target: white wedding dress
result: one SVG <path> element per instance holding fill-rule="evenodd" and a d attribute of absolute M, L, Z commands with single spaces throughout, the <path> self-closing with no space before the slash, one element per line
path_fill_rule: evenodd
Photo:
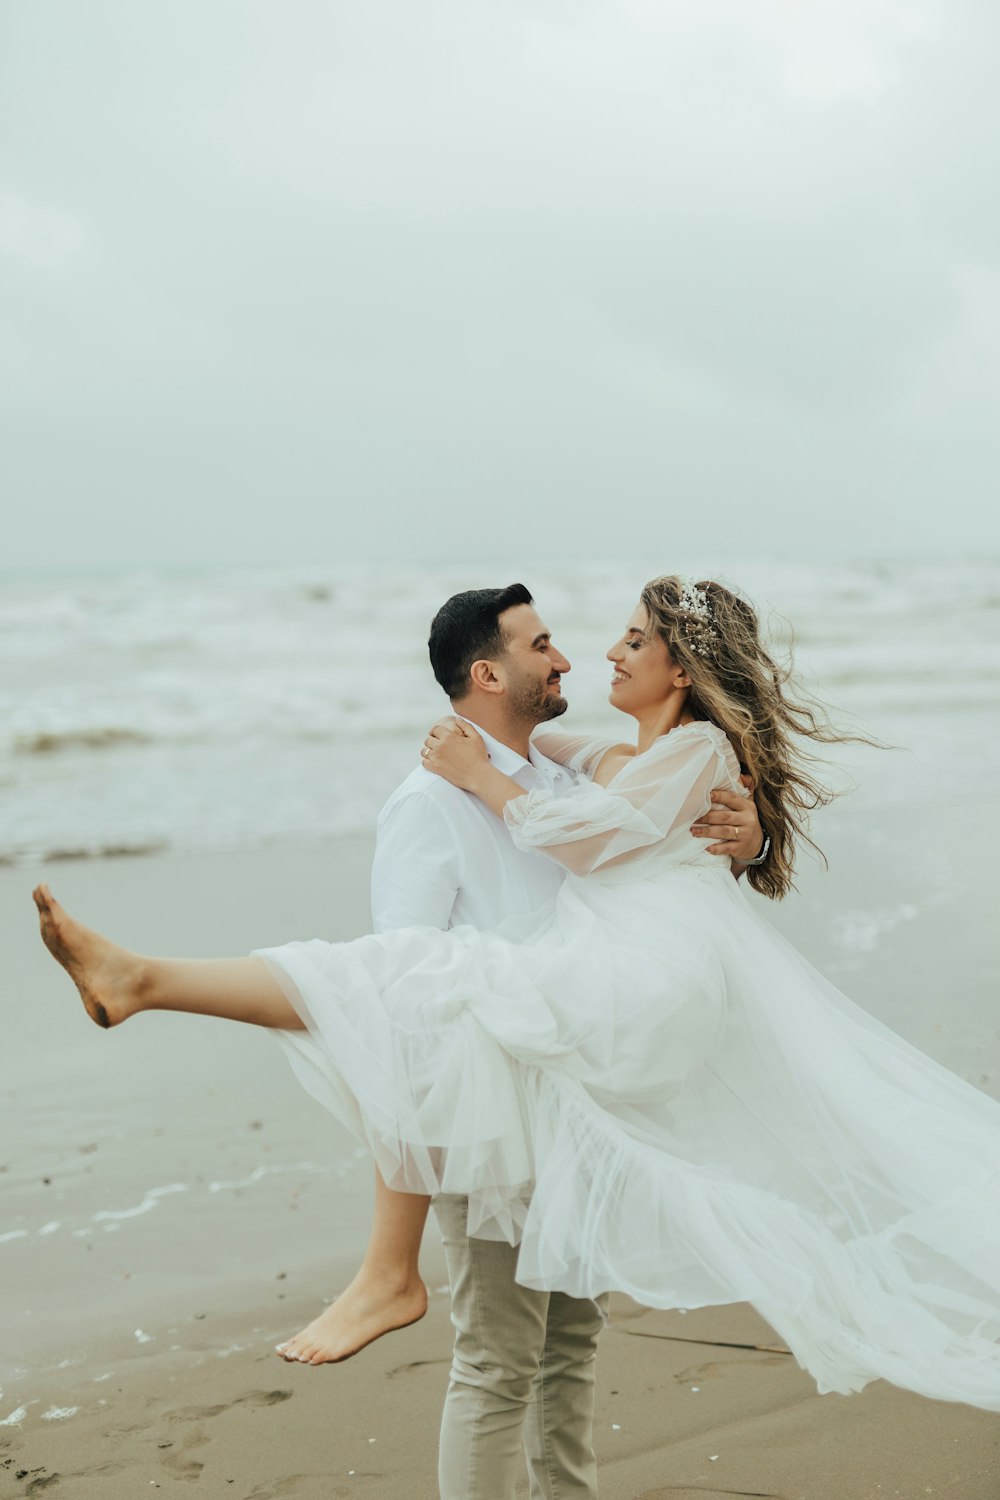
<path fill-rule="evenodd" d="M 469 1232 L 520 1243 L 518 1281 L 583 1297 L 620 1289 L 647 1305 L 667 1308 L 749 1301 L 772 1326 L 824 1392 L 853 1393 L 878 1377 L 933 1398 L 1000 1410 L 1000 1105 L 926 1056 L 838 992 L 754 912 L 723 861 L 688 832 L 718 785 L 740 790 L 737 759 L 721 730 L 699 722 L 673 730 L 601 787 L 587 777 L 611 743 L 548 733 L 535 737 L 539 750 L 583 773 L 577 788 L 559 798 L 535 790 L 507 804 L 505 818 L 518 845 L 547 852 L 569 871 L 555 901 L 520 933 L 410 928 L 345 943 L 306 941 L 258 951 L 305 1022 L 305 1030 L 274 1032 L 304 1086 L 370 1147 L 389 1185 L 413 1191 L 469 1194 Z"/>

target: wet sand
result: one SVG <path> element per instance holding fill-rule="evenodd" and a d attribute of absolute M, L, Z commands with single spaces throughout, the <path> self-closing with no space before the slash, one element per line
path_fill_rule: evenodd
<path fill-rule="evenodd" d="M 254 1028 L 159 1014 L 106 1034 L 88 1021 L 66 980 L 37 943 L 29 891 L 40 873 L 78 915 L 140 950 L 208 956 L 304 936 L 348 937 L 367 928 L 368 840 L 344 840 L 321 849 L 78 861 L 0 870 L 5 946 L 1 1000 L 7 1040 L 0 1160 L 0 1317 L 0 1496 L 135 1497 L 153 1490 L 209 1496 L 434 1500 L 437 1430 L 451 1343 L 441 1250 L 432 1230 L 424 1255 L 432 1307 L 422 1324 L 382 1340 L 342 1367 L 305 1368 L 281 1362 L 272 1345 L 307 1321 L 347 1278 L 364 1238 L 370 1201 L 370 1163 L 298 1086 L 272 1040 Z M 1000 1492 L 1000 1415 L 925 1400 L 877 1382 L 856 1397 L 823 1396 L 748 1306 L 649 1313 L 618 1297 L 600 1356 L 596 1437 L 603 1500 L 704 1500 L 705 1496 L 756 1495 L 792 1500 L 869 1500 L 938 1494 L 953 1500 L 994 1500 Z M 875 820 L 862 809 L 832 818 L 825 839 L 833 871 L 805 870 L 800 896 L 771 912 L 777 924 L 850 995 L 937 1058 L 997 1097 L 1000 958 L 992 924 L 992 855 L 971 847 L 960 807 L 920 807 Z"/>
<path fill-rule="evenodd" d="M 317 1500 L 366 1495 L 374 1500 L 434 1500 L 435 1440 L 450 1355 L 447 1297 L 436 1295 L 424 1323 L 375 1344 L 345 1366 L 311 1369 L 284 1365 L 260 1347 L 225 1354 L 216 1344 L 246 1340 L 246 1323 L 215 1318 L 171 1356 L 118 1358 L 111 1378 L 68 1392 L 81 1407 L 73 1418 L 28 1421 L 0 1442 L 0 1496 L 64 1494 L 74 1500 L 137 1497 L 153 1490 L 176 1494 Z M 603 1500 L 696 1500 L 740 1494 L 787 1500 L 913 1500 L 926 1495 L 995 1500 L 1000 1478 L 1000 1435 L 994 1415 L 921 1400 L 880 1382 L 855 1397 L 821 1396 L 752 1310 L 742 1307 L 691 1312 L 641 1312 L 620 1298 L 602 1341 L 595 1439 Z M 281 1325 L 271 1317 L 267 1337 Z M 303 1318 L 313 1304 L 300 1302 Z"/>

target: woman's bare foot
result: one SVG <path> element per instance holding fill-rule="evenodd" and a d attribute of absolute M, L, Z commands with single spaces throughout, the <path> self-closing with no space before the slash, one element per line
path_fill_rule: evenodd
<path fill-rule="evenodd" d="M 41 883 L 32 893 L 40 915 L 41 936 L 51 954 L 65 969 L 76 985 L 89 1015 L 99 1025 L 106 1028 L 118 1024 L 139 1009 L 144 980 L 144 961 L 73 919 L 52 895 L 47 885 Z"/>
<path fill-rule="evenodd" d="M 350 1285 L 327 1309 L 295 1336 L 275 1348 L 284 1360 L 316 1364 L 345 1361 L 379 1337 L 417 1322 L 426 1312 L 428 1299 L 425 1285 L 417 1276 L 402 1283 L 389 1282 L 362 1268 Z"/>

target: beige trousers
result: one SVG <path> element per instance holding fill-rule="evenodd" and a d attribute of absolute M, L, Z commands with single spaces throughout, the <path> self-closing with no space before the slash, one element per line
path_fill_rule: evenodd
<path fill-rule="evenodd" d="M 440 1500 L 512 1500 L 524 1444 L 532 1500 L 597 1500 L 596 1463 L 592 1446 L 596 1347 L 608 1298 L 593 1301 L 523 1288 L 515 1280 L 518 1250 L 507 1244 L 468 1237 L 466 1198 L 441 1195 L 433 1201 L 447 1257 L 455 1334 L 453 1363 L 442 1423 L 439 1456 Z"/>

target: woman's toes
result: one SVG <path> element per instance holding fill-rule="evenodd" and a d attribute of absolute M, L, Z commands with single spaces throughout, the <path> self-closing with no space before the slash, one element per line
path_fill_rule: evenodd
<path fill-rule="evenodd" d="M 288 1362 L 303 1362 L 313 1351 L 314 1345 L 303 1340 L 301 1336 L 296 1336 L 279 1347 L 277 1352 Z"/>
<path fill-rule="evenodd" d="M 53 895 L 48 885 L 43 883 L 36 888 L 34 895 L 39 912 L 54 922 L 65 914 L 59 903 Z"/>

